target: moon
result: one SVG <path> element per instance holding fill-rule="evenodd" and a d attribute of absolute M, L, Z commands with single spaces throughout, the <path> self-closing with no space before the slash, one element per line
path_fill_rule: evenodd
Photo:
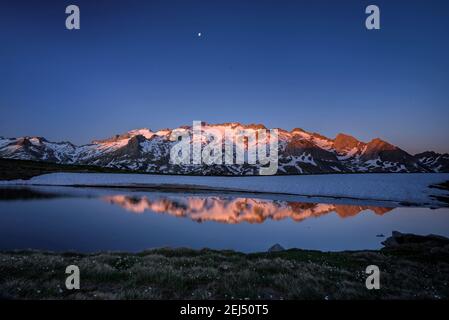
<path fill-rule="evenodd" d="M 202 35 L 202 33 L 200 31 L 197 35 L 199 36 L 197 37 L 201 37 Z"/>

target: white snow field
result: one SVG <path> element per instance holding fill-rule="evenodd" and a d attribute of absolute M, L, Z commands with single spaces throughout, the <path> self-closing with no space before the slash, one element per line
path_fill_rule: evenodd
<path fill-rule="evenodd" d="M 0 181 L 0 185 L 30 185 L 85 186 L 136 187 L 167 187 L 191 189 L 209 189 L 214 190 L 277 193 L 306 196 L 323 197 L 340 197 L 373 200 L 382 200 L 402 202 L 424 205 L 440 205 L 444 204 L 430 196 L 440 195 L 449 196 L 447 191 L 428 187 L 432 185 L 449 181 L 449 174 L 442 173 L 372 174 L 338 174 L 316 175 L 271 176 L 231 177 L 203 176 L 187 176 L 165 175 L 136 174 L 94 173 L 53 173 L 35 177 L 29 180 Z"/>

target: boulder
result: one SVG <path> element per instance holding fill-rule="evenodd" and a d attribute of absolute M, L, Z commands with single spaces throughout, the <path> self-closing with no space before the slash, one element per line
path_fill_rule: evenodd
<path fill-rule="evenodd" d="M 381 250 L 392 250 L 415 251 L 424 251 L 433 254 L 433 253 L 444 254 L 449 254 L 449 238 L 437 235 L 430 234 L 425 236 L 419 235 L 402 233 L 398 231 L 393 231 L 391 236 L 381 243 L 385 246 Z"/>
<path fill-rule="evenodd" d="M 272 246 L 268 249 L 268 252 L 278 252 L 286 250 L 278 243 Z"/>

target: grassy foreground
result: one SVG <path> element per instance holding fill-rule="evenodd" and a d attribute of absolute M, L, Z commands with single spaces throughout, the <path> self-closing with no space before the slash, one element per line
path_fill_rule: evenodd
<path fill-rule="evenodd" d="M 433 252 L 422 252 L 418 250 L 369 251 L 328 253 L 295 249 L 277 252 L 246 254 L 230 251 L 175 249 L 156 249 L 135 254 L 125 253 L 109 253 L 87 254 L 65 253 L 61 254 L 35 251 L 7 252 L 0 253 L 0 297 L 4 299 L 380 299 L 449 299 L 449 255 Z M 80 267 L 81 289 L 70 291 L 65 288 L 65 267 L 72 264 Z M 367 290 L 365 286 L 365 268 L 373 263 L 381 269 L 380 290 Z"/>

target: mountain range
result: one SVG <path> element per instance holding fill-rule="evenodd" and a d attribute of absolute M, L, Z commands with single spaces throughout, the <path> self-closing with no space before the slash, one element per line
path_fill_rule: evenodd
<path fill-rule="evenodd" d="M 0 138 L 0 158 L 44 161 L 65 164 L 93 165 L 154 173 L 175 174 L 221 175 L 258 175 L 259 164 L 227 165 L 175 165 L 170 163 L 170 150 L 175 142 L 169 139 L 173 129 L 154 131 L 147 129 L 137 129 L 102 140 L 94 140 L 89 144 L 78 146 L 70 142 L 51 142 L 42 137 Z M 278 147 L 279 161 L 277 174 L 351 173 L 388 172 L 449 172 L 449 154 L 441 154 L 429 151 L 413 155 L 383 140 L 376 138 L 368 142 L 363 142 L 347 134 L 339 134 L 333 139 L 298 128 L 288 131 L 279 128 L 279 142 Z M 204 124 L 203 128 L 214 128 L 219 130 L 232 129 L 266 128 L 262 125 L 243 125 L 239 123 L 226 123 L 222 124 Z M 192 127 L 182 126 L 186 130 L 192 133 Z"/>

